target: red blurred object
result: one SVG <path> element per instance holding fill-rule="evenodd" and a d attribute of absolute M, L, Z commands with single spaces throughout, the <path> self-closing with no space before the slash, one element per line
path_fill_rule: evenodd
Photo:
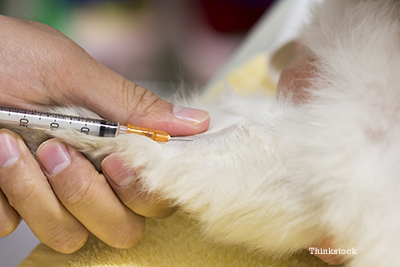
<path fill-rule="evenodd" d="M 227 33 L 233 33 L 244 32 L 251 28 L 260 17 L 275 0 L 199 0 L 203 8 L 209 23 L 216 31 Z"/>

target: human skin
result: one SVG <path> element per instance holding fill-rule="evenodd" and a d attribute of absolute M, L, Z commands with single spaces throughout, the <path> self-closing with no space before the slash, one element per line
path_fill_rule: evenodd
<path fill-rule="evenodd" d="M 111 246 L 122 248 L 128 248 L 135 244 L 143 234 L 145 226 L 145 216 L 166 217 L 175 211 L 168 200 L 160 200 L 156 194 L 139 194 L 140 189 L 137 183 L 125 185 L 118 184 L 122 175 L 134 175 L 133 171 L 121 168 L 121 164 L 111 153 L 103 163 L 103 169 L 107 172 L 107 176 L 97 172 L 89 161 L 74 148 L 55 139 L 50 140 L 42 144 L 37 151 L 37 160 L 31 155 L 20 136 L 2 128 L 0 135 L 0 237 L 5 236 L 14 231 L 22 217 L 40 241 L 60 252 L 69 253 L 76 251 L 86 242 L 89 231 Z M 140 87 L 108 69 L 95 60 L 80 47 L 57 30 L 45 25 L 30 21 L 0 16 L 0 105 L 37 110 L 45 110 L 51 106 L 81 106 L 91 110 L 107 119 L 165 131 L 173 136 L 195 134 L 205 131 L 211 121 L 207 112 L 188 108 L 175 107 L 144 88 Z"/>

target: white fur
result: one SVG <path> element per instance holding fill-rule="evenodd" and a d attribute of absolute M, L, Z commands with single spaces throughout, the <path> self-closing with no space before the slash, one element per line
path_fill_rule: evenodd
<path fill-rule="evenodd" d="M 400 14 L 399 1 L 330 0 L 315 7 L 313 21 L 303 29 L 301 40 L 316 57 L 317 75 L 310 90 L 312 97 L 310 103 L 294 106 L 289 99 L 270 99 L 260 95 L 244 98 L 231 93 L 205 103 L 199 102 L 194 106 L 210 111 L 212 120 L 210 132 L 196 136 L 194 142 L 173 142 L 159 144 L 140 136 L 122 136 L 112 139 L 97 139 L 76 133 L 59 133 L 60 137 L 76 146 L 89 155 L 97 158 L 114 150 L 135 168 L 149 190 L 163 192 L 167 197 L 175 199 L 182 208 L 195 214 L 204 225 L 207 233 L 219 240 L 246 244 L 252 248 L 279 254 L 293 252 L 309 246 L 317 239 L 332 235 L 337 238 L 335 245 L 341 248 L 356 248 L 357 254 L 348 265 L 356 267 L 400 267 L 400 260 L 397 255 L 400 250 L 400 66 Z"/>

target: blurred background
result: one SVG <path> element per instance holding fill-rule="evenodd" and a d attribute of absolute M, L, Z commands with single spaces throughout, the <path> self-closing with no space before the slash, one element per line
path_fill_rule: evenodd
<path fill-rule="evenodd" d="M 47 24 L 61 31 L 80 45 L 91 55 L 106 66 L 127 78 L 151 89 L 156 87 L 166 91 L 177 87 L 181 84 L 191 87 L 200 88 L 208 81 L 213 74 L 229 57 L 249 30 L 263 13 L 269 8 L 273 0 L 0 0 L 0 14 L 33 20 Z"/>

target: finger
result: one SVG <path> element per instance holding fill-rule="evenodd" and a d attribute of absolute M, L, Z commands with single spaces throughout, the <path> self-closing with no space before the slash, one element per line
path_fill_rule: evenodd
<path fill-rule="evenodd" d="M 175 107 L 170 103 L 162 99 L 150 91 L 131 82 L 118 75 L 107 70 L 103 70 L 104 73 L 100 78 L 98 70 L 92 70 L 96 73 L 96 77 L 83 77 L 84 81 L 90 82 L 96 84 L 87 84 L 85 88 L 96 88 L 96 90 L 82 90 L 76 93 L 79 99 L 74 100 L 77 104 L 83 101 L 87 107 L 105 118 L 119 122 L 125 125 L 128 123 L 135 125 L 152 129 L 163 130 L 173 136 L 180 135 L 188 135 L 200 133 L 206 131 L 210 123 L 209 113 L 202 110 L 184 107 Z M 95 73 L 90 72 L 86 72 L 85 75 L 90 76 Z"/>
<path fill-rule="evenodd" d="M 20 217 L 18 213 L 10 206 L 7 199 L 4 195 L 2 191 L 0 189 L 0 237 L 2 237 L 6 236 L 10 234 L 16 229 L 20 222 Z"/>
<path fill-rule="evenodd" d="M 126 125 L 128 123 L 143 127 L 165 131 L 172 135 L 188 135 L 203 132 L 208 128 L 210 121 L 208 112 L 201 110 L 189 108 L 175 107 L 170 103 L 162 99 L 148 90 L 124 78 L 120 75 L 107 68 L 98 62 L 77 45 L 75 44 L 74 54 L 63 56 L 68 62 L 60 65 L 58 73 L 69 73 L 59 77 L 60 83 L 68 90 L 62 90 L 57 94 L 53 94 L 54 101 L 62 105 L 81 105 L 97 113 L 102 117 L 119 122 Z"/>
<path fill-rule="evenodd" d="M 114 247 L 123 248 L 128 248 L 134 245 L 142 236 L 144 232 L 145 221 L 143 217 L 134 213 L 122 204 L 109 186 L 103 175 L 99 174 L 88 160 L 74 148 L 59 141 L 53 139 L 42 144 L 37 151 L 37 156 L 45 171 L 55 193 L 66 208 L 88 229 L 101 240 Z"/>
<path fill-rule="evenodd" d="M 88 232 L 61 204 L 56 197 L 41 170 L 37 162 L 29 151 L 20 137 L 10 131 L 2 129 L 0 133 L 0 186 L 10 204 L 21 216 L 40 241 L 56 250 L 60 252 L 69 253 L 76 251 L 85 243 L 88 236 Z"/>
<path fill-rule="evenodd" d="M 170 200 L 160 198 L 160 197 L 155 194 L 149 194 L 143 191 L 142 187 L 139 180 L 135 179 L 135 171 L 124 164 L 117 156 L 110 155 L 104 159 L 102 163 L 102 169 L 103 173 L 108 179 L 110 184 L 121 200 L 124 204 L 136 213 L 148 217 L 164 218 L 173 214 L 177 209 Z"/>

